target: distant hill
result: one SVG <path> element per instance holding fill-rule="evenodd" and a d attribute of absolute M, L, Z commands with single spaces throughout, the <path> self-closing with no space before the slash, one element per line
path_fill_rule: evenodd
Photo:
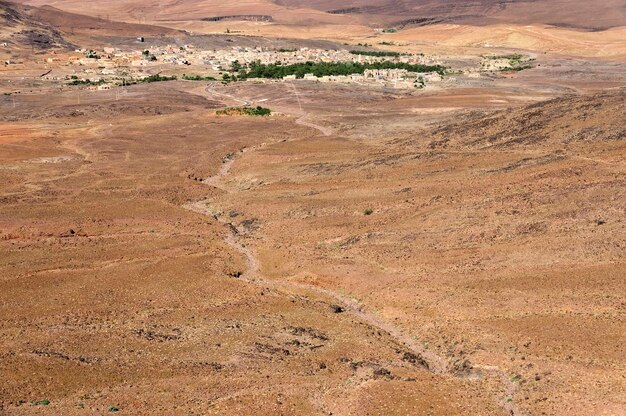
<path fill-rule="evenodd" d="M 130 22 L 149 22 L 211 19 L 222 16 L 240 16 L 263 15 L 268 20 L 274 20 L 278 23 L 294 23 L 293 17 L 306 15 L 306 10 L 311 11 L 304 22 L 330 22 L 337 24 L 348 22 L 381 27 L 400 27 L 431 24 L 440 22 L 479 25 L 498 23 L 527 24 L 545 24 L 587 30 L 602 30 L 618 26 L 626 26 L 626 0 L 591 1 L 587 0 L 295 0 L 255 0 L 226 2 L 219 0 L 165 0 L 157 2 L 149 0 L 116 0 L 92 2 L 86 9 L 84 0 L 17 0 L 37 6 L 50 5 L 63 10 L 76 13 L 87 13 L 94 17 Z"/>
<path fill-rule="evenodd" d="M 33 8 L 31 7 L 19 5 L 0 0 L 0 43 L 7 43 L 10 45 L 25 48 L 30 48 L 39 50 L 43 49 L 62 48 L 72 48 L 75 46 L 66 40 L 58 29 L 46 23 L 39 20 L 31 15 Z"/>
<path fill-rule="evenodd" d="M 180 35 L 179 29 L 205 34 L 205 29 L 227 31 L 223 21 L 233 21 L 233 26 L 245 22 L 243 33 L 256 35 L 253 22 L 261 21 L 264 27 L 280 27 L 275 31 L 267 30 L 271 37 L 297 37 L 298 27 L 317 27 L 317 31 L 311 32 L 311 38 L 337 39 L 351 35 L 354 31 L 342 32 L 343 28 L 363 28 L 362 34 L 368 32 L 366 27 L 385 29 L 390 32 L 412 33 L 410 29 L 425 29 L 455 25 L 480 27 L 545 25 L 577 31 L 596 32 L 618 27 L 626 27 L 626 0 L 605 0 L 593 2 L 586 0 L 255 0 L 225 2 L 221 0 L 124 0 L 92 1 L 85 8 L 85 0 L 12 0 L 38 8 L 21 7 L 20 15 L 39 23 L 34 32 L 20 34 L 21 43 L 46 45 L 63 44 L 63 38 L 79 44 L 90 44 L 85 37 L 104 43 L 108 42 L 107 37 L 134 36 L 140 34 L 153 37 L 160 35 L 170 37 Z M 523 38 L 521 42 L 503 42 L 508 47 L 526 47 Z M 332 38 L 331 33 L 339 34 L 338 38 Z M 0 27 L 0 34 L 7 31 Z M 57 29 L 45 29 L 46 25 Z M 489 41 L 495 46 L 501 43 Z M 546 39 L 554 38 L 552 33 Z"/>
<path fill-rule="evenodd" d="M 626 25 L 626 0 L 604 0 L 600 1 L 576 0 L 348 0 L 344 1 L 330 0 L 273 0 L 276 4 L 288 7 L 305 7 L 336 14 L 342 14 L 373 19 L 377 22 L 384 22 L 391 25 L 417 25 L 444 21 L 448 22 L 478 24 L 503 23 L 532 24 L 538 23 L 592 30 L 599 30 Z"/>
<path fill-rule="evenodd" d="M 0 0 L 0 43 L 7 43 L 17 48 L 42 50 L 49 49 L 75 49 L 77 44 L 82 45 L 86 39 L 89 45 L 91 39 L 106 36 L 123 37 L 146 36 L 154 37 L 182 35 L 182 31 L 156 26 L 111 21 L 96 17 L 67 12 L 48 6 L 37 7 Z"/>

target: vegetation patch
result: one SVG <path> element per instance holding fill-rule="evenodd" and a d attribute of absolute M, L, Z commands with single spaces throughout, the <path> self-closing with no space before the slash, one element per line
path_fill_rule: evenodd
<path fill-rule="evenodd" d="M 176 80 L 178 78 L 175 76 L 162 76 L 159 74 L 154 74 L 156 75 L 151 75 L 147 77 L 140 80 L 139 81 L 139 82 L 144 83 L 148 83 L 159 82 Z"/>
<path fill-rule="evenodd" d="M 96 80 L 98 81 L 93 81 L 89 79 L 82 80 L 80 79 L 73 79 L 66 85 L 73 86 L 97 86 L 102 85 L 106 83 L 106 81 L 102 79 Z"/>
<path fill-rule="evenodd" d="M 260 106 L 256 107 L 232 107 L 215 111 L 216 115 L 225 116 L 271 116 L 271 110 Z"/>
<path fill-rule="evenodd" d="M 303 78 L 305 74 L 312 74 L 318 77 L 336 75 L 341 75 L 362 74 L 369 69 L 404 69 L 411 72 L 436 72 L 443 76 L 445 73 L 445 67 L 438 65 L 432 65 L 412 64 L 399 62 L 383 61 L 381 62 L 367 63 L 345 62 L 310 62 L 287 65 L 263 64 L 256 62 L 251 63 L 248 70 L 243 69 L 239 74 L 239 79 L 243 80 L 249 78 L 270 78 L 279 79 L 290 75 L 294 75 L 298 78 Z"/>
<path fill-rule="evenodd" d="M 193 75 L 183 74 L 182 79 L 190 81 L 216 81 L 216 78 L 209 76 Z"/>

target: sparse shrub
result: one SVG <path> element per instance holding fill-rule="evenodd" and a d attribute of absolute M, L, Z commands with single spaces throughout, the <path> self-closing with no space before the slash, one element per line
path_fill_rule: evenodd
<path fill-rule="evenodd" d="M 102 79 L 100 79 L 96 81 L 91 81 L 90 79 L 82 80 L 77 79 L 73 79 L 72 81 L 67 84 L 67 85 L 74 86 L 81 86 L 79 85 L 88 86 L 94 86 L 101 85 L 106 83 L 106 81 Z"/>
<path fill-rule="evenodd" d="M 120 411 L 118 410 L 120 409 L 116 406 L 114 405 L 111 405 L 110 407 L 109 405 L 108 411 L 112 413 Z"/>
<path fill-rule="evenodd" d="M 185 80 L 192 81 L 216 81 L 216 78 L 215 78 L 211 76 L 191 75 L 184 74 L 182 78 Z"/>
<path fill-rule="evenodd" d="M 241 115 L 250 116 L 267 116 L 271 115 L 271 110 L 260 106 L 255 107 L 232 107 L 216 111 L 216 115 L 231 116 L 243 116 Z"/>
<path fill-rule="evenodd" d="M 140 82 L 145 83 L 168 81 L 176 80 L 177 78 L 176 76 L 172 76 L 170 77 L 166 76 L 162 76 L 159 74 L 154 74 L 156 75 L 151 75 L 141 80 L 140 81 Z"/>
<path fill-rule="evenodd" d="M 364 215 L 368 216 L 374 213 L 373 209 L 369 208 L 366 208 L 363 212 Z"/>

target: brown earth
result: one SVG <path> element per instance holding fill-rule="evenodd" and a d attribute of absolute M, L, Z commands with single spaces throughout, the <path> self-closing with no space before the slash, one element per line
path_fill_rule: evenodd
<path fill-rule="evenodd" d="M 220 193 L 199 181 L 213 172 L 222 156 L 262 142 L 279 142 L 295 136 L 313 137 L 311 129 L 294 127 L 290 119 L 215 118 L 209 109 L 218 105 L 171 85 L 129 88 L 129 97 L 115 102 L 113 94 L 85 96 L 76 113 L 68 115 L 65 104 L 42 120 L 24 116 L 16 121 L 2 121 L 2 273 L 2 367 L 1 407 L 3 414 L 80 414 L 84 408 L 103 413 L 111 404 L 133 414 L 173 412 L 232 414 L 245 410 L 263 414 L 307 412 L 376 413 L 379 406 L 389 406 L 388 396 L 407 391 L 404 401 L 394 410 L 400 414 L 407 408 L 437 414 L 485 412 L 500 414 L 498 382 L 488 379 L 477 381 L 426 372 L 417 355 L 392 335 L 351 312 L 337 313 L 335 297 L 305 288 L 266 287 L 265 283 L 249 284 L 237 277 L 246 270 L 245 259 L 222 240 L 229 231 L 215 220 L 183 208 L 190 201 L 202 200 Z M 92 100 L 102 105 L 135 108 L 104 120 Z M 28 104 L 31 111 L 51 111 L 44 95 Z M 45 399 L 52 401 L 45 407 L 30 404 Z M 168 112 L 154 101 L 170 103 Z M 143 106 L 153 105 L 156 111 L 145 113 Z M 233 211 L 230 215 L 243 221 L 245 217 Z"/>
<path fill-rule="evenodd" d="M 398 139 L 368 141 L 331 137 L 297 139 L 244 154 L 224 184 L 231 192 L 207 202 L 213 213 L 226 213 L 236 209 L 255 221 L 253 230 L 240 230 L 241 238 L 258 256 L 262 276 L 299 286 L 314 286 L 340 294 L 401 331 L 453 367 L 467 360 L 478 373 L 495 367 L 520 386 L 513 396 L 520 414 L 620 414 L 624 408 L 624 302 L 626 266 L 624 259 L 626 209 L 624 147 L 625 92 L 620 90 L 591 96 L 562 98 L 488 116 L 468 115 L 460 122 Z"/>
<path fill-rule="evenodd" d="M 226 106 L 190 82 L 133 87 L 117 102 L 112 92 L 88 93 L 77 106 L 71 94 L 52 103 L 43 96 L 29 96 L 28 112 L 10 111 L 2 123 L 2 332 L 2 409 L 5 414 L 104 412 L 111 405 L 133 414 L 175 413 L 212 414 L 238 413 L 431 414 L 587 414 L 591 411 L 617 415 L 623 407 L 624 305 L 624 90 L 587 96 L 563 98 L 484 117 L 470 110 L 464 122 L 376 140 L 320 135 L 318 130 L 293 124 L 292 118 L 214 117 L 211 109 Z M 317 101 L 342 103 L 322 91 L 300 89 L 306 112 Z M 389 100 L 382 95 L 365 105 L 374 109 Z M 298 113 L 293 96 L 284 111 Z M 31 402 L 48 399 L 50 406 L 33 406 Z M 317 126 L 315 112 L 307 124 Z"/>
<path fill-rule="evenodd" d="M 0 69 L 0 288 L 0 414 L 119 414 L 550 415 L 625 415 L 626 201 L 626 97 L 620 29 L 598 33 L 567 29 L 522 29 L 541 41 L 527 43 L 520 34 L 502 37 L 503 26 L 467 27 L 437 25 L 376 36 L 371 42 L 393 39 L 407 49 L 436 48 L 433 39 L 448 39 L 445 51 L 463 63 L 491 50 L 476 33 L 536 51 L 535 69 L 476 78 L 455 73 L 439 85 L 413 91 L 376 87 L 301 82 L 246 82 L 222 85 L 188 82 L 144 84 L 111 91 L 86 91 L 39 79 L 48 66 L 39 59 Z M 56 49 L 66 40 L 122 44 L 142 26 L 122 23 L 119 37 L 97 18 L 71 33 L 72 16 L 55 10 L 25 8 L 8 31 L 12 35 L 30 25 L 60 36 Z M 335 25 L 345 17 L 316 11 L 329 21 L 309 26 L 297 35 L 316 45 L 337 45 L 317 40 L 321 28 L 344 33 L 325 37 L 356 42 L 370 36 L 371 27 Z M 245 103 L 272 108 L 272 117 L 216 117 L 216 110 Z M 300 26 L 253 26 L 282 36 L 295 34 Z M 300 41 L 232 36 L 239 40 L 298 45 Z M 93 16 L 121 2 L 94 4 Z M 183 2 L 171 5 L 182 13 L 198 13 Z M 222 36 L 200 38 L 208 44 L 223 42 Z M 162 42 L 185 35 L 163 32 Z M 196 22 L 169 23 L 170 27 L 195 26 Z M 420 30 L 431 32 L 431 41 L 419 38 Z M 456 30 L 457 38 L 446 38 L 445 30 Z M 259 6 L 255 0 L 238 6 Z"/>

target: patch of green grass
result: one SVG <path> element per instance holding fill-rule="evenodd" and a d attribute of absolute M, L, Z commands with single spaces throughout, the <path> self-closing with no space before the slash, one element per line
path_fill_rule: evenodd
<path fill-rule="evenodd" d="M 50 404 L 50 401 L 48 399 L 44 399 L 39 401 L 34 401 L 32 404 L 35 406 L 40 406 L 38 405 L 46 406 Z"/>
<path fill-rule="evenodd" d="M 521 380 L 521 376 L 520 375 L 516 375 L 512 377 L 511 376 L 511 381 L 514 382 L 519 382 Z"/>

